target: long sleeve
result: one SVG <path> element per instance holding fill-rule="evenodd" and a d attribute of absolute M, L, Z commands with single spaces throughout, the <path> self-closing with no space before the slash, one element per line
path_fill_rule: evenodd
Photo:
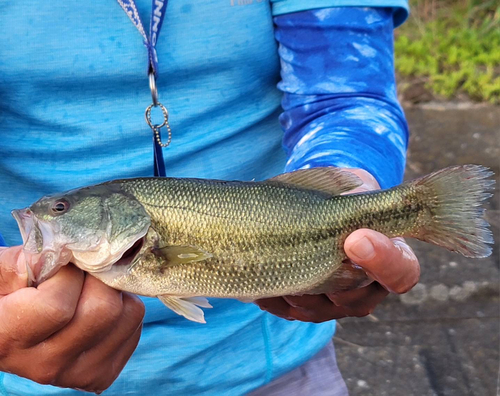
<path fill-rule="evenodd" d="M 278 86 L 284 93 L 282 104 L 284 111 L 280 118 L 284 133 L 283 143 L 288 156 L 286 171 L 302 168 L 331 165 L 345 167 L 359 167 L 367 170 L 375 176 L 383 188 L 392 186 L 401 182 L 404 170 L 408 136 L 408 131 L 404 114 L 397 100 L 394 67 L 393 44 L 393 10 L 389 8 L 366 8 L 340 7 L 293 13 L 275 17 L 276 31 L 281 61 L 281 81 Z"/>

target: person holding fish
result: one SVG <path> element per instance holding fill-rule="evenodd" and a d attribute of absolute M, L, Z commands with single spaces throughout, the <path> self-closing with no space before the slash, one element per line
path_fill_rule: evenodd
<path fill-rule="evenodd" d="M 491 239 L 477 208 L 491 185 L 488 171 L 478 166 L 453 167 L 382 193 L 365 192 L 395 186 L 402 182 L 408 136 L 406 122 L 395 92 L 392 39 L 393 28 L 403 22 L 409 10 L 404 0 L 368 2 L 323 0 L 169 2 L 137 0 L 54 4 L 34 0 L 10 4 L 0 18 L 7 31 L 2 50 L 0 178 L 0 230 L 8 246 L 0 249 L 0 395 L 72 395 L 84 391 L 116 395 L 344 395 L 348 393 L 336 365 L 332 341 L 337 318 L 368 315 L 390 292 L 405 293 L 419 281 L 418 258 L 399 235 L 416 237 L 472 257 L 487 256 Z M 140 22 L 149 14 L 151 22 L 148 35 Z M 157 109 L 163 122 L 152 122 Z M 151 93 L 153 102 L 142 115 Z M 143 72 L 146 54 L 149 73 Z"/>

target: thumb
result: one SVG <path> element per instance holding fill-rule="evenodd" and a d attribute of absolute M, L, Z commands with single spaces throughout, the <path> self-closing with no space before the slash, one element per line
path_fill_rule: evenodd
<path fill-rule="evenodd" d="M 8 247 L 10 248 L 0 247 L 0 296 L 12 293 L 17 290 L 28 286 L 28 277 L 26 261 L 22 246 Z"/>
<path fill-rule="evenodd" d="M 354 232 L 346 239 L 344 247 L 346 253 L 351 260 L 363 268 L 371 278 L 377 281 L 388 290 L 399 294 L 407 292 L 418 282 L 420 274 L 420 268 L 418 260 L 410 247 L 406 244 L 402 238 L 398 238 L 390 239 L 384 235 L 375 231 L 367 229 L 361 229 Z"/>

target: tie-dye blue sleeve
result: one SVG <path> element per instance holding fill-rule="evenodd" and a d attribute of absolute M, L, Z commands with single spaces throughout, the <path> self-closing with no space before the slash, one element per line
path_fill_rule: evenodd
<path fill-rule="evenodd" d="M 0 235 L 0 247 L 5 246 L 6 246 L 5 240 L 3 238 L 1 234 Z"/>
<path fill-rule="evenodd" d="M 391 8 L 366 8 L 340 7 L 301 12 L 275 17 L 276 37 L 279 43 L 282 80 L 278 86 L 284 92 L 283 103 L 284 112 L 279 119 L 285 132 L 283 142 L 289 158 L 285 170 L 322 166 L 360 167 L 367 170 L 375 176 L 383 188 L 399 184 L 403 177 L 408 139 L 408 130 L 403 111 L 397 100 L 394 67 L 393 40 L 393 12 Z"/>
<path fill-rule="evenodd" d="M 324 9 L 332 7 L 380 7 L 391 8 L 393 11 L 393 20 L 396 27 L 402 24 L 407 18 L 409 14 L 409 7 L 408 0 L 270 0 L 272 7 L 272 14 L 275 16 L 316 9 Z"/>

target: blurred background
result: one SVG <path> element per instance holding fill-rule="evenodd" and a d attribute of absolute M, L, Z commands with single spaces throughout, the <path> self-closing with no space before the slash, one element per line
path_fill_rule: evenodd
<path fill-rule="evenodd" d="M 404 105 L 411 132 L 406 179 L 410 179 L 450 165 L 471 163 L 482 164 L 493 169 L 497 181 L 495 195 L 487 206 L 487 219 L 491 225 L 496 243 L 492 257 L 475 261 L 414 240 L 409 241 L 419 258 L 422 268 L 421 282 L 410 292 L 401 296 L 391 295 L 370 317 L 344 319 L 338 322 L 338 330 L 334 339 L 339 366 L 352 396 L 363 395 L 383 396 L 387 395 L 488 396 L 500 395 L 500 364 L 499 360 L 500 340 L 500 261 L 499 257 L 500 213 L 500 0 L 481 1 L 465 0 L 410 0 L 413 15 L 395 34 L 396 62 L 400 99 Z"/>

